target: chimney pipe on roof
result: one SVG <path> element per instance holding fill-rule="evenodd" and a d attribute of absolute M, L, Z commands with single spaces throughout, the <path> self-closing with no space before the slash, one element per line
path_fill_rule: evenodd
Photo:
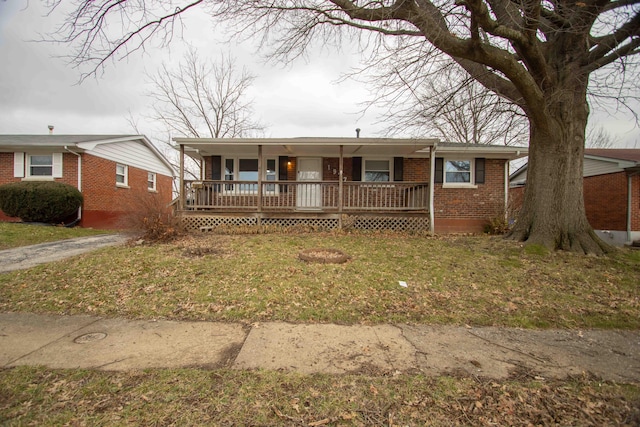
<path fill-rule="evenodd" d="M 49 133 L 49 135 L 52 135 L 53 134 L 54 126 L 52 125 L 48 125 Z"/>
<path fill-rule="evenodd" d="M 360 133 L 361 129 L 359 128 L 357 128 L 355 129 L 356 133 L 356 138 L 359 138 L 360 137 Z"/>

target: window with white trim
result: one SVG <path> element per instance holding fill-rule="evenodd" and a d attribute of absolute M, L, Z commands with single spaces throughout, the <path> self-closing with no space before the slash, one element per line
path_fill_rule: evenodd
<path fill-rule="evenodd" d="M 156 191 L 156 173 L 150 172 L 148 172 L 148 180 L 147 178 L 148 190 L 151 191 Z"/>
<path fill-rule="evenodd" d="M 120 164 L 116 164 L 116 185 L 119 186 L 128 186 L 128 166 L 126 165 Z"/>
<path fill-rule="evenodd" d="M 469 159 L 445 159 L 444 164 L 444 184 L 473 185 L 473 162 Z"/>
<path fill-rule="evenodd" d="M 28 155 L 27 160 L 28 164 L 27 171 L 27 176 L 42 177 L 53 177 L 53 154 L 39 154 L 37 155 Z"/>
<path fill-rule="evenodd" d="M 363 181 L 370 182 L 387 182 L 391 180 L 391 160 L 382 160 L 364 159 L 363 175 Z"/>
<path fill-rule="evenodd" d="M 257 183 L 226 184 L 224 191 L 246 193 L 257 193 L 257 184 L 259 174 L 258 167 L 258 158 L 226 158 L 224 164 L 225 165 L 224 176 L 224 181 L 252 181 Z M 277 181 L 277 162 L 275 158 L 264 159 L 265 167 L 262 178 L 266 181 Z M 276 184 L 270 184 L 266 186 L 266 192 L 276 192 Z"/>

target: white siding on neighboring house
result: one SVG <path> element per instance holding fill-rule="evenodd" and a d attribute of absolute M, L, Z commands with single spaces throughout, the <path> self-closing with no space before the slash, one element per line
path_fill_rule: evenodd
<path fill-rule="evenodd" d="M 585 156 L 583 167 L 583 176 L 588 177 L 608 174 L 622 172 L 627 167 L 632 167 L 635 163 L 623 160 L 599 158 L 594 158 L 589 156 Z M 525 168 L 514 174 L 510 179 L 510 183 L 511 187 L 525 184 L 527 179 L 527 169 Z"/>
<path fill-rule="evenodd" d="M 151 149 L 139 141 L 125 141 L 123 142 L 115 142 L 96 145 L 93 149 L 87 151 L 86 153 L 102 158 L 134 167 L 151 172 L 169 176 L 173 175 L 172 171 L 159 159 Z"/>
<path fill-rule="evenodd" d="M 584 162 L 584 177 L 588 177 L 593 176 L 615 173 L 623 171 L 623 168 L 621 168 L 619 162 L 616 160 L 608 160 L 596 159 L 585 157 Z"/>

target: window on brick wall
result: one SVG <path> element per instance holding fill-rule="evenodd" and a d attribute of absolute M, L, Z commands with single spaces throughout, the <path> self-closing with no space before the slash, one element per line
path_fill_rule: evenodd
<path fill-rule="evenodd" d="M 484 183 L 484 159 L 447 158 L 436 158 L 436 173 L 435 182 L 443 183 L 443 187 L 458 188 L 477 188 L 476 184 L 480 183 Z M 480 165 L 481 169 L 477 170 Z"/>
<path fill-rule="evenodd" d="M 468 184 L 472 183 L 472 161 L 467 159 L 459 160 L 453 160 L 445 159 L 445 166 L 444 183 L 459 184 Z"/>
<path fill-rule="evenodd" d="M 50 180 L 54 178 L 60 178 L 63 176 L 62 165 L 62 153 L 30 153 L 16 152 L 14 155 L 14 177 L 19 177 L 28 180 Z"/>
<path fill-rule="evenodd" d="M 126 165 L 120 164 L 116 164 L 116 185 L 124 187 L 128 186 L 128 166 Z"/>
<path fill-rule="evenodd" d="M 28 176 L 53 176 L 53 154 L 46 154 L 44 155 L 28 155 Z"/>
<path fill-rule="evenodd" d="M 155 191 L 157 190 L 156 183 L 156 173 L 150 172 L 148 172 L 148 177 L 147 181 L 148 185 L 148 190 L 151 191 Z"/>
<path fill-rule="evenodd" d="M 364 178 L 363 176 L 365 182 L 386 182 L 390 181 L 391 174 L 390 169 L 390 160 L 373 160 L 365 159 L 364 164 Z"/>

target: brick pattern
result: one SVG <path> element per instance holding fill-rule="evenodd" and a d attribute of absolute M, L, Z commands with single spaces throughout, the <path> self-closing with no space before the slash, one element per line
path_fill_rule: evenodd
<path fill-rule="evenodd" d="M 164 206 L 170 203 L 172 195 L 172 177 L 156 174 L 156 192 L 149 191 L 147 183 L 148 171 L 128 166 L 128 187 L 120 187 L 116 185 L 116 162 L 89 155 L 83 155 L 83 192 L 85 200 L 82 225 L 98 228 L 120 228 L 124 226 L 122 222 L 127 215 L 149 205 L 152 201 L 146 199 L 155 199 L 158 206 Z"/>
<path fill-rule="evenodd" d="M 128 166 L 128 180 L 129 188 L 122 188 L 116 187 L 116 162 L 100 158 L 84 153 L 82 157 L 82 191 L 84 198 L 81 225 L 85 227 L 104 228 L 119 228 L 123 226 L 122 218 L 131 212 L 136 210 L 143 198 L 153 198 L 159 206 L 165 206 L 169 204 L 172 198 L 172 177 L 156 174 L 156 192 L 148 191 L 147 181 L 148 177 L 147 171 Z M 61 182 L 78 187 L 78 163 L 77 156 L 70 153 L 63 153 L 63 178 L 55 178 L 55 182 Z M 14 157 L 13 153 L 0 153 L 0 184 L 22 181 L 13 177 L 13 169 Z M 0 212 L 0 220 L 8 218 Z"/>
<path fill-rule="evenodd" d="M 593 176 L 584 178 L 583 187 L 586 215 L 591 226 L 596 230 L 626 231 L 627 227 L 627 192 L 628 185 L 626 172 L 615 173 Z M 632 183 L 631 206 L 631 231 L 640 231 L 640 175 L 631 176 Z M 510 204 L 519 210 L 522 205 L 525 187 L 510 188 Z"/>
<path fill-rule="evenodd" d="M 590 224 L 594 229 L 603 230 L 618 230 L 622 231 L 626 230 L 627 205 L 627 177 L 625 172 L 616 173 L 587 177 L 583 179 L 585 208 L 588 220 Z"/>
<path fill-rule="evenodd" d="M 505 209 L 505 176 L 504 167 L 506 160 L 500 159 L 486 159 L 485 166 L 485 184 L 476 184 L 476 188 L 443 188 L 443 184 L 434 184 L 434 218 L 481 219 L 485 220 L 504 215 Z"/>

